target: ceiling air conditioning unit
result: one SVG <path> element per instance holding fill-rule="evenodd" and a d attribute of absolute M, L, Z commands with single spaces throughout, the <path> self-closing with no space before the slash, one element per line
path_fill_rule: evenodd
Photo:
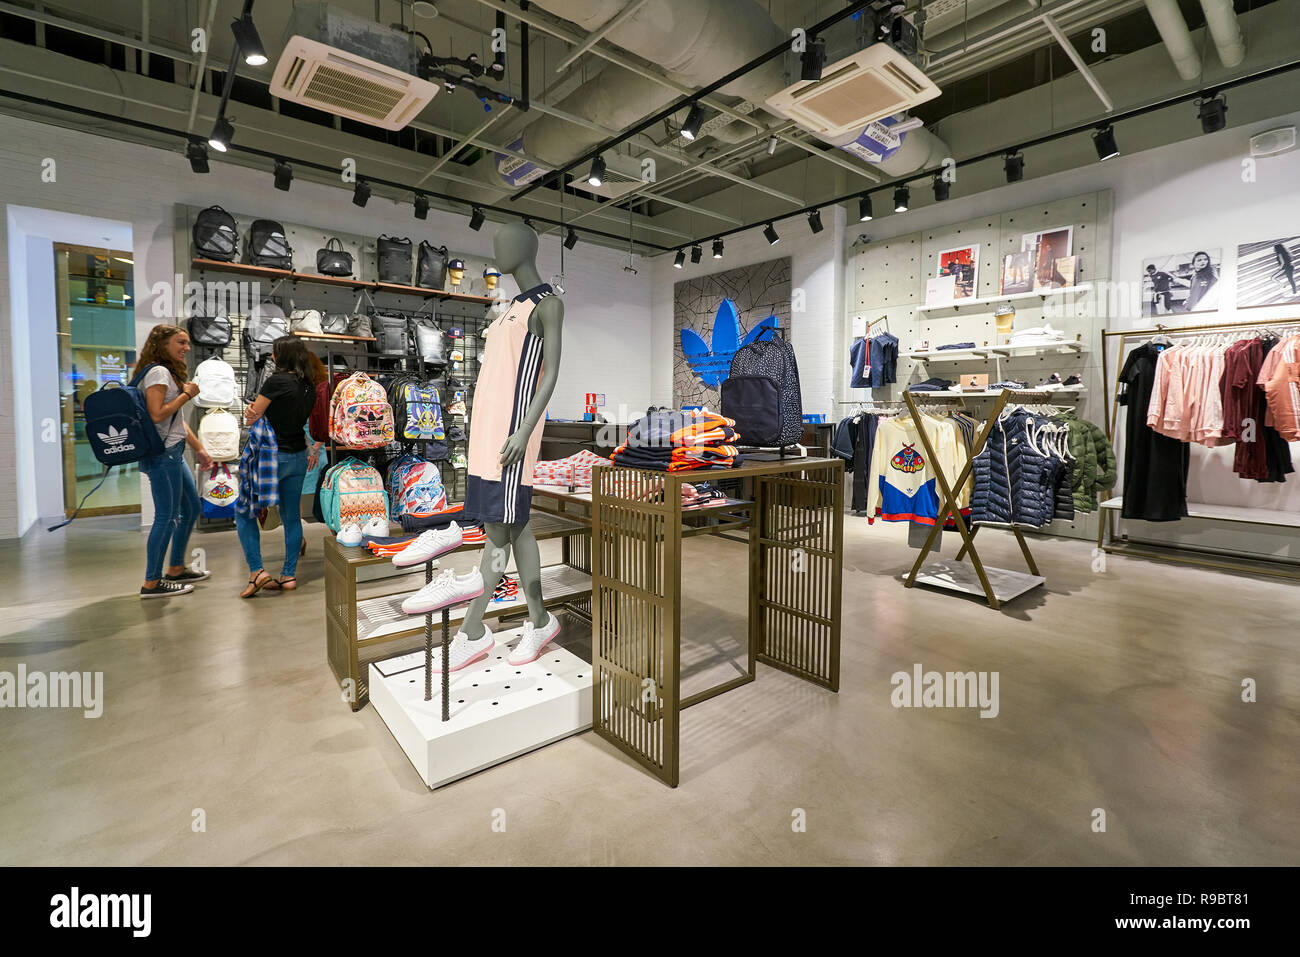
<path fill-rule="evenodd" d="M 439 90 L 439 85 L 414 76 L 419 58 L 411 35 L 331 8 L 325 2 L 295 6 L 270 87 L 273 96 L 389 130 L 403 129 L 430 103 Z"/>
<path fill-rule="evenodd" d="M 821 80 L 798 82 L 768 98 L 766 106 L 810 131 L 827 138 L 859 132 L 868 122 L 898 113 L 939 96 L 940 90 L 923 72 L 889 44 L 877 42 L 823 69 Z"/>

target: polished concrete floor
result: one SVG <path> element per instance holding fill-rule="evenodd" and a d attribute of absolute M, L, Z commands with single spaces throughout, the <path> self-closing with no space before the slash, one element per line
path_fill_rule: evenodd
<path fill-rule="evenodd" d="M 350 712 L 324 659 L 321 527 L 312 525 L 301 591 L 242 602 L 236 596 L 243 572 L 233 531 L 195 536 L 216 576 L 188 598 L 141 603 L 142 534 L 125 518 L 80 520 L 67 530 L 0 549 L 0 671 L 104 671 L 106 705 L 98 720 L 59 710 L 0 710 L 0 863 L 13 864 L 1293 864 L 1300 863 L 1300 652 L 1295 629 L 1300 593 L 1296 584 L 1121 558 L 1095 572 L 1087 543 L 1053 539 L 1033 541 L 1048 584 L 997 612 L 964 597 L 900 585 L 911 554 L 899 528 L 873 528 L 846 518 L 842 690 L 837 696 L 761 665 L 758 681 L 693 708 L 683 717 L 681 787 L 670 791 L 592 733 L 578 735 L 430 793 L 372 708 Z M 688 690 L 738 644 L 742 629 L 744 548 L 731 542 L 696 539 L 687 546 L 690 593 L 682 617 L 696 639 L 682 651 Z M 890 676 L 917 663 L 927 670 L 999 672 L 1000 714 L 989 720 L 968 709 L 895 709 Z M 986 531 L 980 544 L 988 564 L 1022 568 L 1013 539 Z M 1257 702 L 1241 701 L 1246 678 L 1257 683 Z M 791 828 L 801 810 L 807 830 Z"/>

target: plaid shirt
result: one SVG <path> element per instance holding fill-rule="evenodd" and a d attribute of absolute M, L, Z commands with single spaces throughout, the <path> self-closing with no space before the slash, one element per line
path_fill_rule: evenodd
<path fill-rule="evenodd" d="M 250 428 L 248 441 L 240 458 L 240 485 L 236 509 L 246 515 L 255 517 L 261 509 L 278 506 L 278 447 L 274 431 L 264 416 Z"/>

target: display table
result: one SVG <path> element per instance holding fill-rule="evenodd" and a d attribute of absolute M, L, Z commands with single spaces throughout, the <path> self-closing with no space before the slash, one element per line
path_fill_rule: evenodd
<path fill-rule="evenodd" d="M 728 471 L 667 473 L 608 465 L 594 468 L 592 494 L 593 729 L 673 788 L 679 783 L 680 710 L 755 680 L 757 660 L 836 692 L 839 686 L 844 464 L 839 458 L 801 458 L 751 462 Z M 746 674 L 684 698 L 680 686 L 682 541 L 698 531 L 684 525 L 680 485 L 712 479 L 742 479 L 752 492 L 748 520 L 732 527 L 748 528 L 748 660 Z"/>
<path fill-rule="evenodd" d="M 368 700 L 367 672 L 362 666 L 363 651 L 371 660 L 391 651 L 383 646 L 391 642 L 424 636 L 424 617 L 404 615 L 399 608 L 403 599 L 424 585 L 424 565 L 398 569 L 389 558 L 376 556 L 364 547 L 340 546 L 332 535 L 325 539 L 325 587 L 327 658 L 353 710 L 359 710 Z M 589 619 L 590 580 L 589 529 L 586 524 L 534 511 L 529 520 L 536 540 L 562 539 L 561 563 L 543 567 L 543 591 L 547 606 L 563 605 L 566 611 Z M 483 618 L 493 618 L 522 613 L 526 605 L 522 592 L 515 600 L 487 606 Z M 464 544 L 443 558 L 460 552 L 482 550 L 483 544 Z M 463 608 L 452 615 L 451 625 L 460 624 Z"/>

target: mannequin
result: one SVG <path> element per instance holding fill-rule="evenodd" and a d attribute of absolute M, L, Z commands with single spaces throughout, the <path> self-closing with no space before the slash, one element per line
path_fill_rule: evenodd
<path fill-rule="evenodd" d="M 480 568 L 486 590 L 471 603 L 451 646 L 451 670 L 458 670 L 486 657 L 496 642 L 481 617 L 513 554 L 529 613 L 522 638 L 510 658 L 511 665 L 535 660 L 560 627 L 542 603 L 540 550 L 528 524 L 532 490 L 532 471 L 539 450 L 545 410 L 559 377 L 563 303 L 541 279 L 536 264 L 538 238 L 531 228 L 519 222 L 504 225 L 494 236 L 495 261 L 502 272 L 513 275 L 521 292 L 486 330 L 487 343 L 477 382 L 471 421 L 469 467 L 465 516 L 483 521 L 486 541 Z"/>

